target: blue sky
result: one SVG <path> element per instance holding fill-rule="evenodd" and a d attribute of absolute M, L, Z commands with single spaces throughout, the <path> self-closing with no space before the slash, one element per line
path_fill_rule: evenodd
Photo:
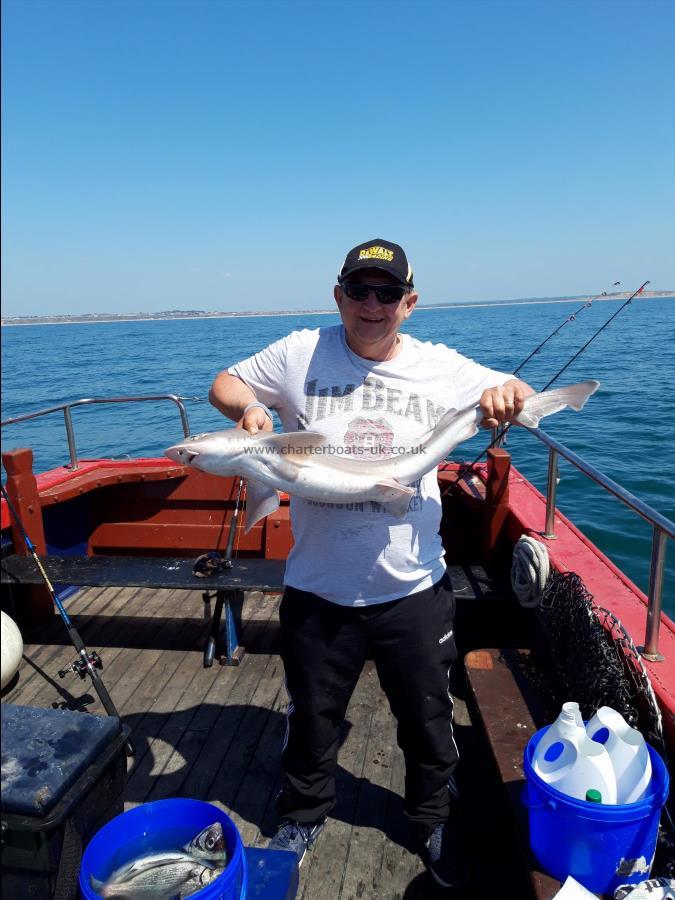
<path fill-rule="evenodd" d="M 138 0 L 4 0 L 3 7 L 3 266 L 3 315 L 173 310 L 329 309 L 336 270 L 348 248 L 373 236 L 403 243 L 413 264 L 422 300 L 431 303 L 598 293 L 616 280 L 633 289 L 649 277 L 654 288 L 675 289 L 674 2 L 570 2 L 245 2 Z"/>

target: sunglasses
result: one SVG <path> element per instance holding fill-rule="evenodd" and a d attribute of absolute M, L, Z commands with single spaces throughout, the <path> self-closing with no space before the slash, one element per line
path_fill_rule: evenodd
<path fill-rule="evenodd" d="M 345 282 L 340 282 L 340 287 L 349 298 L 357 302 L 364 302 L 367 298 L 371 291 L 374 292 L 379 303 L 386 305 L 399 303 L 409 288 L 403 285 L 375 285 L 360 283 Z"/>

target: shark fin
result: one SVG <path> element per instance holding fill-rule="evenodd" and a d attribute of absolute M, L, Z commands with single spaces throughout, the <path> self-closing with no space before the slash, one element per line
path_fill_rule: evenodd
<path fill-rule="evenodd" d="M 516 423 L 532 428 L 536 428 L 542 418 L 553 414 L 567 407 L 577 411 L 582 409 L 586 401 L 600 386 L 600 381 L 589 380 L 579 383 L 538 393 L 526 398 L 523 410 L 514 419 Z"/>
<path fill-rule="evenodd" d="M 279 495 L 276 490 L 253 479 L 246 479 L 246 504 L 245 533 L 247 534 L 255 524 L 263 518 L 272 513 L 279 507 Z"/>
<path fill-rule="evenodd" d="M 328 440 L 326 436 L 317 432 L 301 431 L 299 432 L 277 433 L 261 433 L 256 442 L 256 447 L 260 447 L 275 455 L 275 468 L 287 479 L 293 481 L 298 477 L 300 467 L 320 456 L 321 452 L 320 448 L 324 446 Z"/>
<path fill-rule="evenodd" d="M 377 485 L 386 489 L 389 494 L 394 492 L 395 496 L 382 501 L 390 513 L 397 517 L 402 518 L 407 514 L 411 498 L 415 495 L 415 488 L 404 485 L 393 479 L 384 479 L 377 482 Z"/>

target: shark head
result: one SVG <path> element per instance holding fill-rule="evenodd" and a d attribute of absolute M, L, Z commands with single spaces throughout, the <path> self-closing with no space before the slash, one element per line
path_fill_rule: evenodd
<path fill-rule="evenodd" d="M 165 455 L 173 461 L 182 465 L 187 465 L 218 475 L 238 474 L 240 468 L 237 464 L 252 440 L 251 436 L 241 429 L 230 429 L 226 431 L 200 434 L 189 437 L 165 450 Z"/>

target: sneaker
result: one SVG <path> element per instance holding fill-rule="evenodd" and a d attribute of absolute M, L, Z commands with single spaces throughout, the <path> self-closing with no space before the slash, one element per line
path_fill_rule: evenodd
<path fill-rule="evenodd" d="M 426 839 L 418 839 L 420 856 L 436 882 L 446 888 L 464 885 L 468 880 L 468 872 L 459 849 L 457 839 L 453 828 L 441 822 Z"/>
<path fill-rule="evenodd" d="M 274 850 L 283 850 L 293 852 L 297 855 L 297 865 L 300 866 L 308 849 L 312 849 L 315 842 L 325 825 L 325 818 L 317 822 L 305 824 L 287 820 L 282 822 L 267 848 Z"/>

